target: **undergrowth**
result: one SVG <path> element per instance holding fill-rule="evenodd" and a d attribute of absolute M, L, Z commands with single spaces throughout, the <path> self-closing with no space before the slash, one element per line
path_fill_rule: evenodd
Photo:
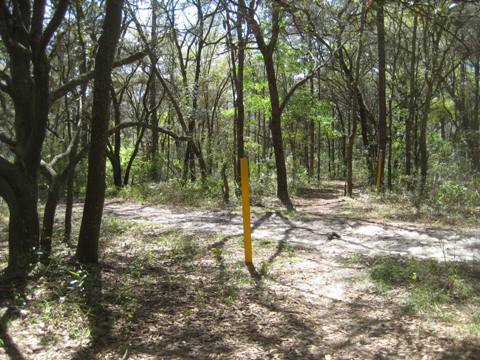
<path fill-rule="evenodd" d="M 426 315 L 451 321 L 456 318 L 452 309 L 463 309 L 468 319 L 460 321 L 462 326 L 475 334 L 480 334 L 480 262 L 438 262 L 434 260 L 423 260 L 394 257 L 377 256 L 369 259 L 362 257 L 357 260 L 367 265 L 371 278 L 380 290 L 388 296 L 395 296 L 400 289 L 405 296 L 401 309 L 404 314 L 411 315 Z"/>
<path fill-rule="evenodd" d="M 107 197 L 119 198 L 145 204 L 164 204 L 172 206 L 205 207 L 222 207 L 237 203 L 234 185 L 230 183 L 230 189 L 229 204 L 226 204 L 223 199 L 222 184 L 216 179 L 210 178 L 204 183 L 198 181 L 194 183 L 189 182 L 185 183 L 175 180 L 157 183 L 143 183 L 135 185 L 131 185 L 118 189 L 113 187 L 108 189 Z"/>
<path fill-rule="evenodd" d="M 243 261 L 242 239 L 213 234 L 207 237 L 173 229 L 167 229 L 153 225 L 148 226 L 108 216 L 102 221 L 100 266 L 86 267 L 78 265 L 73 259 L 75 248 L 61 242 L 61 232 L 56 231 L 54 254 L 47 266 L 40 265 L 35 269 L 27 286 L 21 289 L 10 289 L 8 297 L 4 292 L 0 307 L 12 309 L 14 316 L 8 320 L 9 332 L 29 334 L 31 347 L 42 350 L 46 359 L 60 349 L 62 358 L 92 358 L 93 347 L 105 343 L 126 344 L 112 350 L 120 359 L 134 337 L 139 344 L 144 339 L 136 334 L 142 331 L 150 331 L 152 322 L 161 323 L 164 328 L 174 323 L 184 329 L 185 335 L 179 335 L 173 332 L 168 337 L 170 343 L 180 346 L 187 341 L 191 321 L 206 321 L 224 316 L 241 316 L 236 311 L 245 292 L 255 292 L 254 281 L 245 268 Z M 273 242 L 265 242 L 256 249 L 256 258 L 264 264 L 272 265 L 274 261 L 267 258 L 277 251 Z M 295 250 L 284 245 L 274 263 L 279 264 L 283 257 L 292 258 Z M 264 268 L 264 275 L 269 276 L 271 269 Z M 4 341 L 0 331 L 0 348 Z M 75 348 L 76 354 L 70 352 Z"/>

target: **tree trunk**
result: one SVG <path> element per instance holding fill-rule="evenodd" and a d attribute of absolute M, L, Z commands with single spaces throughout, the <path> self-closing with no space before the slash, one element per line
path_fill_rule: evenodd
<path fill-rule="evenodd" d="M 62 181 L 56 176 L 52 181 L 48 192 L 47 199 L 44 210 L 41 235 L 40 242 L 40 246 L 41 252 L 40 257 L 43 263 L 47 262 L 51 254 L 52 248 L 52 243 L 53 229 L 56 209 L 58 204 L 59 196 L 61 189 Z"/>
<path fill-rule="evenodd" d="M 64 242 L 69 243 L 71 239 L 72 225 L 73 206 L 74 200 L 75 178 L 75 173 L 76 167 L 72 167 L 69 171 L 66 186 L 65 212 L 64 223 L 64 239 L 63 237 Z"/>
<path fill-rule="evenodd" d="M 276 80 L 275 67 L 273 59 L 273 52 L 266 51 L 264 57 L 266 72 L 268 83 L 271 107 L 271 128 L 272 140 L 274 151 L 277 174 L 277 196 L 285 207 L 289 210 L 293 209 L 293 205 L 290 199 L 288 191 L 287 174 L 284 152 L 283 145 L 283 141 L 281 125 L 281 114 L 279 97 Z"/>
<path fill-rule="evenodd" d="M 160 180 L 159 157 L 159 134 L 158 127 L 159 121 L 156 110 L 151 113 L 152 136 L 151 155 L 151 179 L 156 182 Z M 151 39 L 154 47 L 156 46 L 157 40 L 157 20 L 158 4 L 157 0 L 152 0 L 152 18 Z M 157 103 L 157 92 L 156 79 L 154 75 L 152 75 L 149 96 L 150 108 L 155 110 Z M 156 66 L 156 64 L 152 63 L 151 66 Z"/>
<path fill-rule="evenodd" d="M 322 124 L 318 123 L 317 136 L 317 143 L 318 141 L 317 148 L 317 180 L 320 181 L 321 177 L 321 125 Z"/>
<path fill-rule="evenodd" d="M 7 203 L 9 210 L 9 236 L 8 240 L 9 246 L 9 252 L 7 272 L 12 276 L 25 276 L 36 261 L 36 248 L 38 248 L 39 230 L 39 222 L 37 209 L 36 186 L 35 182 L 23 182 L 18 175 L 11 178 L 18 180 L 14 183 L 11 183 L 1 176 L 0 181 L 0 195 Z"/>
<path fill-rule="evenodd" d="M 114 138 L 113 151 L 107 148 L 107 155 L 112 167 L 113 177 L 114 184 L 116 188 L 121 188 L 123 184 L 122 183 L 121 154 L 121 131 L 118 127 L 114 133 Z M 117 93 L 116 95 L 115 90 L 112 86 L 110 91 L 113 104 L 114 116 L 114 123 L 115 127 L 119 126 L 121 122 L 121 103 L 123 96 L 123 94 L 117 97 Z"/>
<path fill-rule="evenodd" d="M 428 166 L 427 134 L 427 130 L 428 116 L 430 109 L 431 102 L 433 91 L 433 86 L 432 81 L 429 81 L 427 73 L 425 76 L 427 87 L 425 98 L 425 103 L 420 124 L 420 132 L 418 142 L 419 149 L 420 175 L 420 193 L 423 197 L 425 195 L 427 178 Z"/>
<path fill-rule="evenodd" d="M 277 196 L 285 207 L 289 210 L 293 209 L 293 205 L 290 199 L 288 191 L 287 174 L 283 144 L 281 121 L 282 110 L 278 91 L 275 64 L 273 57 L 278 39 L 280 27 L 280 8 L 278 4 L 273 3 L 271 9 L 271 16 L 272 30 L 269 43 L 266 44 L 262 29 L 256 21 L 255 16 L 254 2 L 250 2 L 247 20 L 251 29 L 255 36 L 257 44 L 262 54 L 265 68 L 268 85 L 271 108 L 271 130 L 277 174 Z M 245 2 L 241 0 L 240 5 L 245 9 Z M 282 105 L 286 105 L 287 97 Z"/>
<path fill-rule="evenodd" d="M 392 161 L 393 153 L 392 155 L 393 147 L 393 117 L 392 102 L 390 99 L 389 114 L 389 123 L 388 128 L 389 134 L 388 139 L 389 137 L 388 144 L 388 177 L 387 181 L 388 189 L 391 191 L 393 187 L 392 172 Z"/>
<path fill-rule="evenodd" d="M 346 169 L 347 187 L 346 192 L 349 197 L 353 197 L 353 152 L 358 121 L 358 116 L 356 106 L 356 100 L 353 96 L 351 116 L 352 129 L 348 137 L 348 142 L 346 152 Z"/>
<path fill-rule="evenodd" d="M 472 161 L 472 170 L 475 172 L 480 172 L 480 113 L 479 109 L 480 105 L 480 57 L 477 56 L 477 58 L 474 64 L 474 70 L 475 92 L 475 101 L 473 117 L 471 122 L 472 154 L 471 153 Z"/>
<path fill-rule="evenodd" d="M 111 162 L 113 174 L 113 179 L 115 187 L 120 188 L 123 186 L 122 181 L 122 175 L 121 162 L 120 164 L 121 159 L 118 157 L 114 157 L 116 158 L 110 159 L 112 160 Z"/>
<path fill-rule="evenodd" d="M 243 8 L 238 5 L 236 27 L 238 41 L 237 60 L 238 62 L 235 83 L 236 97 L 235 101 L 236 109 L 236 127 L 237 149 L 237 174 L 240 175 L 240 158 L 245 155 L 244 144 L 244 123 L 245 119 L 244 98 L 244 73 L 245 51 L 246 42 L 243 36 L 242 24 L 243 22 Z M 240 184 L 240 176 L 238 176 L 237 183 Z"/>
<path fill-rule="evenodd" d="M 377 183 L 376 185 L 378 193 L 382 190 L 384 175 L 387 138 L 387 122 L 386 115 L 387 117 L 386 104 L 386 77 L 385 68 L 386 64 L 385 43 L 384 8 L 384 0 L 377 0 L 377 39 L 379 63 L 378 76 L 378 99 L 379 103 L 378 107 L 379 111 L 378 134 L 378 150 Z"/>
<path fill-rule="evenodd" d="M 229 203 L 229 187 L 227 173 L 227 162 L 224 162 L 222 166 L 221 173 L 223 184 L 222 188 L 223 198 L 224 203 L 227 204 Z"/>
<path fill-rule="evenodd" d="M 98 50 L 95 61 L 93 96 L 91 142 L 88 161 L 88 173 L 85 203 L 76 255 L 80 263 L 98 263 L 98 256 L 99 238 L 105 195 L 105 173 L 106 147 L 108 136 L 108 126 L 110 110 L 110 99 L 111 73 L 114 56 L 120 33 L 123 0 L 107 0 L 105 16 L 102 33 L 100 37 Z"/>
<path fill-rule="evenodd" d="M 134 149 L 130 157 L 126 167 L 124 176 L 123 183 L 126 187 L 129 183 L 130 179 L 131 169 L 133 165 L 133 163 L 138 153 L 140 146 L 142 140 L 145 132 L 146 127 L 144 126 L 143 126 L 138 133 L 137 138 L 137 140 L 134 146 Z"/>
<path fill-rule="evenodd" d="M 405 120 L 405 175 L 410 177 L 412 173 L 412 132 L 415 115 L 416 105 L 416 66 L 417 58 L 416 60 L 417 38 L 417 15 L 415 12 L 413 22 L 413 29 L 412 46 L 409 73 L 410 76 L 409 81 L 409 94 L 408 115 Z"/>

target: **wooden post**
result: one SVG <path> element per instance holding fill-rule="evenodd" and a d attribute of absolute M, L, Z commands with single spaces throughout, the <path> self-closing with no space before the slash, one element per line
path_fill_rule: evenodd
<path fill-rule="evenodd" d="M 248 264 L 252 264 L 252 245 L 251 234 L 250 211 L 250 206 L 249 183 L 249 172 L 248 159 L 245 157 L 241 157 L 240 160 L 241 185 L 242 201 L 243 226 L 244 232 L 244 241 L 245 263 Z"/>

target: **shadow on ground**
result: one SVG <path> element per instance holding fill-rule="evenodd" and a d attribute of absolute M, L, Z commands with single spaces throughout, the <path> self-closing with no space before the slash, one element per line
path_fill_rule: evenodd
<path fill-rule="evenodd" d="M 0 343 L 4 349 L 6 354 L 10 359 L 21 360 L 26 359 L 19 348 L 14 339 L 8 331 L 8 326 L 9 322 L 21 316 L 18 309 L 18 305 L 24 302 L 26 282 L 25 280 L 11 279 L 2 276 L 0 278 L 0 308 L 7 307 L 0 318 Z"/>
<path fill-rule="evenodd" d="M 333 359 L 360 358 L 364 359 L 419 358 L 426 356 L 433 359 L 479 359 L 480 344 L 474 338 L 459 342 L 450 337 L 439 337 L 437 333 L 421 327 L 416 319 L 403 314 L 394 303 L 363 288 L 357 290 L 358 269 L 342 272 L 349 265 L 336 263 L 315 251 L 314 255 L 303 249 L 294 249 L 286 241 L 297 226 L 281 213 L 275 213 L 287 227 L 282 240 L 257 245 L 255 261 L 257 269 L 246 269 L 242 259 L 241 238 L 235 235 L 217 237 L 209 233 L 199 235 L 161 230 L 157 233 L 144 228 L 138 233 L 132 232 L 105 242 L 104 257 L 100 267 L 87 269 L 76 294 L 70 301 L 77 301 L 88 330 L 88 342 L 62 357 L 74 359 L 146 359 L 165 358 L 202 359 L 211 358 L 248 359 L 272 358 L 287 359 L 324 359 L 327 354 Z M 17 335 L 9 329 L 9 323 L 18 317 L 18 301 L 25 297 L 25 284 L 6 283 L 0 286 L 0 308 L 6 309 L 0 318 L 0 337 L 4 343 L 5 352 L 11 359 L 29 359 L 21 345 L 17 344 Z M 52 267 L 44 276 L 44 282 L 48 284 L 48 295 L 53 302 L 68 292 L 60 268 Z M 350 290 L 348 296 L 336 297 L 317 290 L 322 286 L 335 287 L 337 281 Z M 254 229 L 268 220 L 274 213 L 267 213 L 253 224 Z M 62 341 L 45 347 L 62 354 Z M 336 272 L 341 278 L 332 277 Z M 173 242 L 165 247 L 167 240 Z"/>
<path fill-rule="evenodd" d="M 193 236 L 187 236 L 178 247 L 168 252 L 157 250 L 153 247 L 146 252 L 144 250 L 128 253 L 113 250 L 105 259 L 102 272 L 90 271 L 90 281 L 86 284 L 85 309 L 90 325 L 91 343 L 74 354 L 75 359 L 112 357 L 117 358 L 173 358 L 192 359 L 215 358 L 251 358 L 320 359 L 330 354 L 334 358 L 392 358 L 425 354 L 438 359 L 474 359 L 478 354 L 478 344 L 471 342 L 458 343 L 448 338 L 440 339 L 433 333 L 416 329 L 411 320 L 396 310 L 382 316 L 386 305 L 383 299 L 366 297 L 362 294 L 345 301 L 320 298 L 315 301 L 308 299 L 300 292 L 278 291 L 276 276 L 270 267 L 286 257 L 284 241 L 276 243 L 262 260 L 260 276 L 252 279 L 241 261 L 232 261 L 228 248 L 239 237 L 229 236 L 207 244 Z"/>
<path fill-rule="evenodd" d="M 312 188 L 307 188 L 297 188 L 296 195 L 305 199 L 320 199 L 327 200 L 336 199 L 343 195 L 343 193 L 339 187 Z"/>

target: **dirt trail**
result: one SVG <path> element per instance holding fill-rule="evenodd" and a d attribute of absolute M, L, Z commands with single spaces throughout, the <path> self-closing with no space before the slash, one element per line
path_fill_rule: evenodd
<path fill-rule="evenodd" d="M 312 191 L 297 199 L 297 209 L 301 215 L 287 216 L 278 211 L 274 212 L 265 212 L 251 217 L 254 240 L 265 239 L 316 248 L 324 254 L 335 255 L 358 252 L 367 255 L 386 254 L 455 261 L 480 259 L 480 230 L 464 236 L 452 230 L 446 230 L 408 223 L 381 222 L 338 215 L 338 210 L 342 205 L 341 190 L 333 188 L 320 191 Z M 110 202 L 105 205 L 105 214 L 112 216 L 144 223 L 152 223 L 189 231 L 214 232 L 229 236 L 242 235 L 242 219 L 239 211 L 190 209 L 117 202 Z M 341 237 L 330 239 L 333 231 Z"/>

